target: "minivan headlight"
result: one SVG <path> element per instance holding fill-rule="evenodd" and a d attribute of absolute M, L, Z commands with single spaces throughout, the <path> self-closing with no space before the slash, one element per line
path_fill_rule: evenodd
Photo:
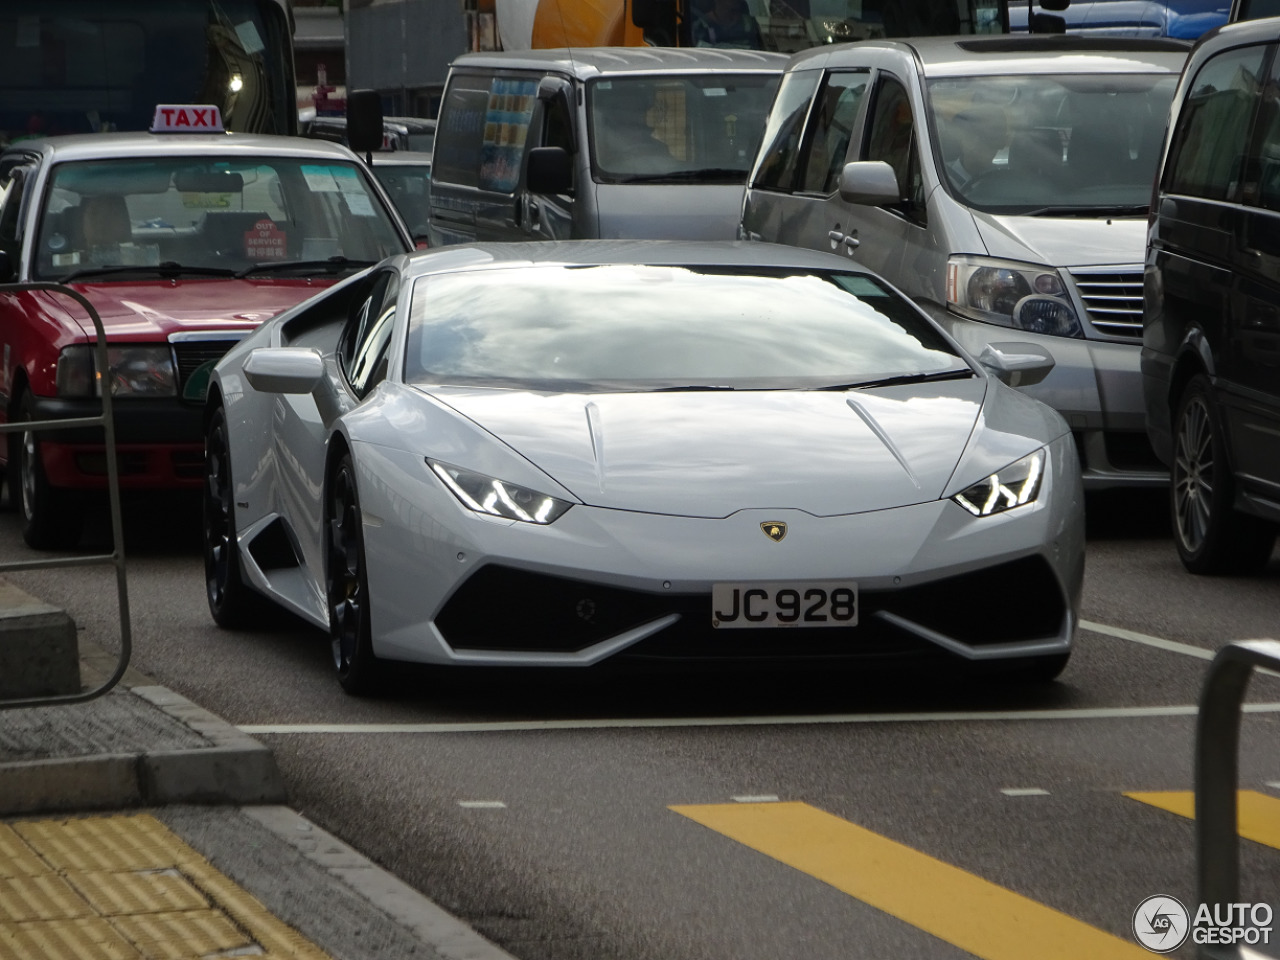
<path fill-rule="evenodd" d="M 431 469 L 462 504 L 472 511 L 491 516 L 543 525 L 552 523 L 570 508 L 572 503 L 511 483 L 469 471 L 428 458 L 427 462 Z"/>
<path fill-rule="evenodd" d="M 950 498 L 974 516 L 985 517 L 1036 501 L 1041 488 L 1046 457 L 1045 449 L 1041 449 L 992 474 Z"/>
<path fill-rule="evenodd" d="M 1052 268 L 980 257 L 951 257 L 948 262 L 946 297 L 949 307 L 962 316 L 1046 335 L 1078 338 L 1083 337 L 1083 329 L 1060 273 Z"/>
<path fill-rule="evenodd" d="M 108 372 L 106 379 L 115 397 L 172 397 L 177 395 L 174 363 L 171 349 L 167 346 L 139 346 L 107 346 Z M 97 370 L 95 346 L 88 344 L 75 344 L 62 349 L 57 362 L 56 383 L 58 396 L 80 398 L 101 397 L 101 379 Z"/>

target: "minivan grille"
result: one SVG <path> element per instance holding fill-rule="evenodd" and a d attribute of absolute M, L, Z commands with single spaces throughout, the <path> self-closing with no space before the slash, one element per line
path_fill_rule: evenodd
<path fill-rule="evenodd" d="M 177 362 L 180 394 L 187 398 L 185 389 L 191 376 L 207 363 L 219 361 L 239 340 L 239 335 L 227 339 L 187 340 L 172 343 Z M 199 400 L 203 398 L 203 385 L 201 385 Z"/>
<path fill-rule="evenodd" d="M 1103 334 L 1138 339 L 1142 334 L 1143 302 L 1143 275 L 1141 270 L 1129 271 L 1072 271 L 1072 276 L 1094 328 Z"/>

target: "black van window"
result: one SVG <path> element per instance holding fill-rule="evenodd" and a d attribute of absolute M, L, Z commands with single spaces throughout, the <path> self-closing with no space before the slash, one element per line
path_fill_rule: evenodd
<path fill-rule="evenodd" d="M 800 150 L 800 143 L 810 105 L 821 76 L 821 70 L 789 71 L 783 77 L 765 128 L 762 142 L 766 145 L 753 177 L 753 186 L 760 189 L 789 192 L 793 189 Z"/>
<path fill-rule="evenodd" d="M 1250 125 L 1255 111 L 1266 49 L 1264 44 L 1228 50 L 1207 61 L 1195 77 L 1180 116 L 1171 148 L 1165 186 L 1167 192 L 1219 200 L 1233 199 L 1238 188 Z"/>
<path fill-rule="evenodd" d="M 1277 85 L 1277 71 L 1280 65 L 1273 61 L 1271 68 L 1271 78 L 1262 91 L 1257 127 L 1246 162 L 1244 201 L 1271 210 L 1280 210 L 1280 89 Z"/>
<path fill-rule="evenodd" d="M 829 195 L 835 191 L 846 157 L 859 107 L 868 84 L 868 72 L 862 71 L 854 73 L 831 73 L 820 96 L 810 124 L 809 138 L 802 166 L 801 192 Z"/>

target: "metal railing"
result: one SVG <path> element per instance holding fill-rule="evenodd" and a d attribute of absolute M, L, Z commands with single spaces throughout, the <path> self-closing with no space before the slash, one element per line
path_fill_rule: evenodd
<path fill-rule="evenodd" d="M 1197 889 L 1200 904 L 1234 904 L 1239 900 L 1238 757 L 1242 702 L 1250 679 L 1256 669 L 1280 670 L 1280 642 L 1272 640 L 1235 641 L 1220 648 L 1211 663 L 1200 697 L 1195 744 L 1195 809 Z M 1198 960 L 1266 960 L 1269 956 L 1244 945 L 1217 946 L 1200 944 L 1197 953 Z"/>
<path fill-rule="evenodd" d="M 0 424 L 0 433 L 9 434 L 32 430 L 47 431 L 98 426 L 103 427 L 112 531 L 112 553 L 4 562 L 0 564 L 0 572 L 110 564 L 115 565 L 120 623 L 120 653 L 114 672 L 98 687 L 76 694 L 0 700 L 0 709 L 78 703 L 92 700 L 110 691 L 126 673 L 131 655 L 131 633 L 124 554 L 115 433 L 111 391 L 105 388 L 101 391 L 102 411 L 99 416 L 37 421 L 25 421 Z M 95 357 L 98 371 L 104 372 L 109 369 L 105 334 L 100 315 L 83 295 L 61 284 L 42 282 L 16 284 L 0 284 L 0 295 L 25 291 L 44 290 L 69 297 L 81 305 L 92 320 L 96 333 Z M 11 501 L 18 491 L 10 490 Z"/>

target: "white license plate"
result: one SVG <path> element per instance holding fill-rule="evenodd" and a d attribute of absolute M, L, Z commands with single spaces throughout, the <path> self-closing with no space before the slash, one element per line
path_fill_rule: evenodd
<path fill-rule="evenodd" d="M 714 584 L 712 590 L 712 625 L 716 628 L 762 628 L 847 627 L 856 626 L 858 619 L 858 589 L 856 581 L 836 581 Z"/>

